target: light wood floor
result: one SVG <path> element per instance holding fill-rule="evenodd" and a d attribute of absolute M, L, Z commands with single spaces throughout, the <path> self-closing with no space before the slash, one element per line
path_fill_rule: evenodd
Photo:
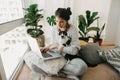
<path fill-rule="evenodd" d="M 31 71 L 25 63 L 24 63 L 20 72 L 19 75 L 18 75 L 16 80 L 30 80 L 30 71 Z"/>

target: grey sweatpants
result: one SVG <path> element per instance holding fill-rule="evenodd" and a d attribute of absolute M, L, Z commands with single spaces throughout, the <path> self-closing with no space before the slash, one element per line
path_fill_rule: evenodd
<path fill-rule="evenodd" d="M 65 65 L 63 69 L 66 74 L 75 75 L 76 76 L 80 76 L 84 74 L 87 70 L 87 65 L 82 59 L 78 58 L 75 58 L 73 59 Z"/>
<path fill-rule="evenodd" d="M 32 52 L 31 52 L 27 54 L 26 54 L 24 58 L 24 59 L 26 63 L 30 68 L 31 70 L 32 68 L 32 64 L 36 65 L 38 67 L 43 69 L 41 70 L 45 70 L 45 72 L 48 72 L 52 74 L 56 74 L 60 71 L 59 70 L 63 68 L 64 72 L 69 75 L 80 76 L 84 74 L 87 70 L 87 65 L 82 59 L 78 58 L 76 58 L 68 62 L 64 59 L 63 58 L 59 59 L 61 61 L 55 62 L 57 61 L 51 62 L 53 63 L 49 62 L 44 64 L 43 60 L 36 54 Z M 50 67 L 51 66 L 53 67 Z M 51 71 L 53 72 L 50 72 Z"/>

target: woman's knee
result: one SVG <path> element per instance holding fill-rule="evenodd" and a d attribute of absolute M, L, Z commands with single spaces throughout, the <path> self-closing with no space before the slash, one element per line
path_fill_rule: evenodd
<path fill-rule="evenodd" d="M 71 74 L 79 76 L 77 75 L 83 75 L 87 70 L 87 65 L 83 60 L 79 58 L 74 58 L 76 59 L 73 59 L 67 64 L 66 65 L 64 68 L 66 70 L 71 72 Z"/>

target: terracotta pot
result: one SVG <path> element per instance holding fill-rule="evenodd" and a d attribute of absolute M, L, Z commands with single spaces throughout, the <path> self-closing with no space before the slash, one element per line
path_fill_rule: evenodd
<path fill-rule="evenodd" d="M 94 40 L 94 42 L 99 44 L 100 47 L 103 41 L 103 39 L 98 39 L 100 40 Z"/>

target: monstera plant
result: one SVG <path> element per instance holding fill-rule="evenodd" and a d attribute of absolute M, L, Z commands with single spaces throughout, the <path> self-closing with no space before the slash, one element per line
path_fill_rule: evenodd
<path fill-rule="evenodd" d="M 49 23 L 50 26 L 52 26 L 56 25 L 55 17 L 56 16 L 52 15 L 46 18 L 48 23 Z"/>
<path fill-rule="evenodd" d="M 24 18 L 25 18 L 25 24 L 27 26 L 27 32 L 31 37 L 36 38 L 39 42 L 41 39 L 39 40 L 39 38 L 41 38 L 43 35 L 44 34 L 43 30 L 41 29 L 42 28 L 42 25 L 40 25 L 38 24 L 39 22 L 43 18 L 43 15 L 39 13 L 44 9 L 38 10 L 38 5 L 37 4 L 31 4 L 29 7 L 29 8 L 24 8 L 25 11 L 26 11 L 26 14 L 24 15 Z M 43 41 L 44 42 L 44 41 Z M 43 44 L 44 44 L 44 43 Z"/>
<path fill-rule="evenodd" d="M 90 13 L 92 12 L 88 10 L 86 11 L 86 15 L 87 16 L 79 15 L 78 24 L 79 32 L 81 36 L 79 39 L 82 39 L 86 41 L 87 39 L 87 42 L 90 36 L 88 36 L 88 33 L 91 31 L 98 31 L 99 29 L 100 28 L 91 26 L 92 23 L 100 17 L 96 16 L 98 15 L 98 12 L 94 12 Z"/>

